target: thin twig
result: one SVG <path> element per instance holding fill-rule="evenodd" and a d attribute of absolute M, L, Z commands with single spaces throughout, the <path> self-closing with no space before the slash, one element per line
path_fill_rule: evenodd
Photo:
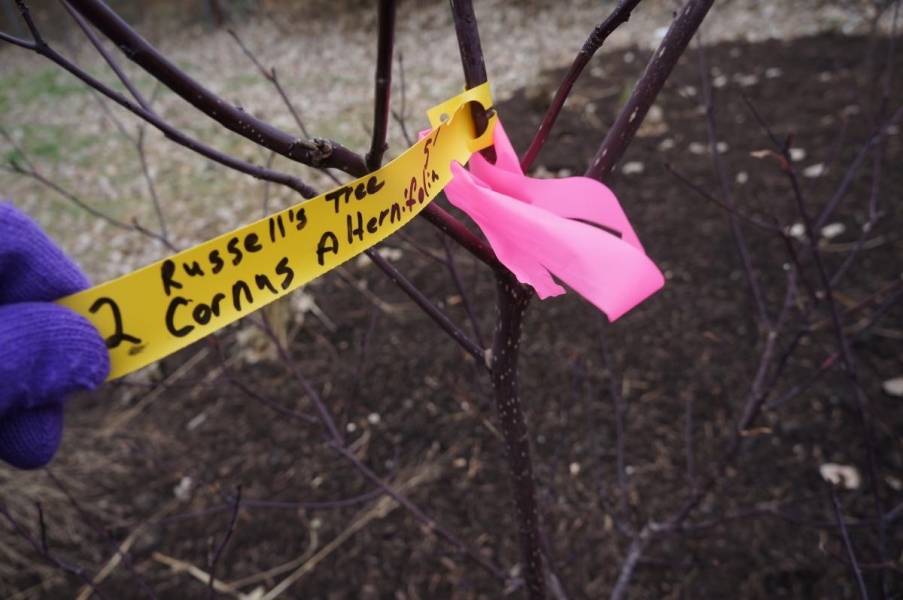
<path fill-rule="evenodd" d="M 558 88 L 549 108 L 530 145 L 521 160 L 521 168 L 525 173 L 529 171 L 535 159 L 541 150 L 574 85 L 590 60 L 603 44 L 608 37 L 620 26 L 628 21 L 633 10 L 639 5 L 642 0 L 621 0 L 617 6 L 603 22 L 597 25 L 584 44 Z"/>
<path fill-rule="evenodd" d="M 614 407 L 616 427 L 616 452 L 617 474 L 619 493 L 619 511 L 621 520 L 628 520 L 628 486 L 626 472 L 625 441 L 625 427 L 626 409 L 624 400 L 618 388 L 619 383 L 614 370 L 614 362 L 605 337 L 605 325 L 604 321 L 600 324 L 599 337 L 603 357 L 608 373 L 609 389 Z"/>
<path fill-rule="evenodd" d="M 679 171 L 670 163 L 665 163 L 663 167 L 683 184 L 709 202 L 719 207 L 734 216 L 750 224 L 767 231 L 772 232 L 780 231 L 780 228 L 774 225 L 755 217 L 749 216 L 737 210 L 736 207 L 731 207 L 716 198 L 709 192 L 693 182 Z"/>
<path fill-rule="evenodd" d="M 108 108 L 100 97 L 95 95 L 101 107 L 136 148 L 141 166 L 142 171 L 155 211 L 160 229 L 159 239 L 163 240 L 169 249 L 175 251 L 175 247 L 169 242 L 163 213 L 154 182 L 151 176 L 144 147 L 145 137 L 145 127 L 140 125 L 137 138 L 127 134 L 124 127 Z M 153 112 L 150 104 L 143 96 L 113 58 L 78 12 L 74 10 L 67 0 L 60 1 L 113 71 L 143 109 Z"/>
<path fill-rule="evenodd" d="M 453 238 L 456 242 L 482 262 L 497 272 L 507 270 L 498 259 L 490 246 L 475 234 L 468 229 L 460 222 L 439 206 L 436 202 L 432 202 L 423 209 L 419 214 L 443 233 Z"/>
<path fill-rule="evenodd" d="M 130 79 L 121 68 L 80 14 L 71 5 L 68 0 L 60 0 L 62 5 L 82 30 L 91 43 L 132 96 L 142 107 L 149 112 L 153 112 L 151 106 Z"/>
<path fill-rule="evenodd" d="M 836 491 L 832 488 L 830 491 L 831 498 L 838 526 L 847 554 L 848 560 L 856 580 L 861 600 L 868 600 L 868 593 L 855 554 L 848 532 L 842 517 L 842 511 Z"/>
<path fill-rule="evenodd" d="M 471 301 L 470 295 L 465 288 L 461 279 L 456 263 L 453 252 L 453 248 L 445 236 L 438 236 L 446 257 L 444 263 L 449 272 L 455 287 L 460 297 L 464 308 L 470 322 L 475 341 L 479 347 L 486 348 L 483 336 L 480 330 L 479 321 Z"/>
<path fill-rule="evenodd" d="M 242 51 L 251 61 L 265 79 L 273 85 L 280 97 L 284 105 L 290 113 L 302 134 L 306 139 L 311 137 L 293 102 L 291 101 L 279 80 L 275 67 L 266 70 L 257 58 L 243 42 L 236 32 L 230 29 L 227 31 L 233 38 L 239 46 Z M 336 185 L 341 185 L 340 181 L 329 169 L 322 169 L 321 172 L 331 179 Z M 275 156 L 275 151 L 270 156 Z M 269 162 L 273 162 L 271 157 Z"/>
<path fill-rule="evenodd" d="M 296 124 L 304 136 L 308 138 L 310 137 L 305 125 L 298 112 L 288 97 L 278 78 L 275 68 L 268 70 L 264 68 L 257 58 L 248 48 L 234 30 L 229 29 L 228 33 L 236 42 L 242 51 L 252 62 L 262 76 L 273 85 L 292 116 Z"/>
<path fill-rule="evenodd" d="M 156 600 L 157 596 L 148 586 L 144 579 L 136 570 L 127 552 L 121 545 L 114 541 L 108 532 L 76 499 L 69 490 L 50 468 L 45 468 L 45 472 L 54 484 L 66 497 L 71 506 L 78 512 L 84 522 L 95 531 L 124 563 L 131 576 L 146 596 L 152 600 Z M 46 540 L 43 534 L 43 516 L 42 518 L 42 543 L 46 551 Z"/>
<path fill-rule="evenodd" d="M 486 365 L 486 350 L 475 343 L 440 310 L 412 283 L 406 278 L 401 273 L 395 266 L 381 255 L 376 249 L 370 248 L 365 251 L 367 256 L 388 276 L 390 280 L 409 296 L 421 309 L 425 313 L 456 342 L 482 365 Z"/>
<path fill-rule="evenodd" d="M 723 197 L 727 206 L 731 209 L 728 213 L 731 228 L 744 271 L 751 296 L 762 326 L 766 329 L 770 329 L 770 321 L 758 278 L 754 270 L 748 246 L 735 214 L 736 203 L 731 190 L 721 153 L 718 148 L 719 137 L 715 117 L 714 94 L 710 76 L 705 45 L 700 34 L 697 38 L 699 65 L 703 91 L 703 104 L 711 152 L 714 163 L 714 167 L 720 183 Z"/>
<path fill-rule="evenodd" d="M 605 479 L 602 473 L 599 444 L 597 440 L 595 419 L 593 415 L 593 403 L 595 399 L 595 394 L 592 385 L 588 383 L 584 396 L 587 407 L 587 428 L 593 462 L 593 476 L 595 481 L 597 496 L 604 512 L 609 518 L 618 532 L 625 537 L 632 538 L 634 533 L 629 526 L 624 524 L 609 500 L 605 485 Z"/>
<path fill-rule="evenodd" d="M 626 593 L 634 571 L 642 554 L 649 542 L 652 536 L 651 531 L 647 528 L 645 528 L 634 537 L 627 554 L 622 564 L 622 567 L 610 596 L 610 600 L 620 600 Z"/>
<path fill-rule="evenodd" d="M 114 90 L 61 55 L 44 41 L 40 36 L 24 2 L 19 6 L 24 18 L 34 32 L 38 33 L 35 41 L 23 46 L 47 58 L 86 84 L 149 123 L 162 132 L 169 139 L 207 158 L 239 172 L 247 174 L 259 179 L 268 180 L 285 186 L 308 198 L 316 197 L 316 191 L 296 177 L 259 167 L 234 158 L 203 144 L 187 135 L 152 112 L 146 110 L 128 99 L 118 91 Z"/>
<path fill-rule="evenodd" d="M 632 141 L 647 112 L 665 83 L 669 75 L 713 4 L 715 0 L 689 0 L 679 12 L 636 85 L 630 97 L 603 141 L 585 175 L 605 182 L 608 178 Z"/>
<path fill-rule="evenodd" d="M 400 84 L 400 90 L 399 111 L 392 110 L 392 115 L 401 128 L 403 136 L 408 146 L 413 145 L 413 140 L 408 131 L 406 124 L 406 89 L 405 74 L 403 56 L 401 52 L 398 53 L 398 64 Z"/>
<path fill-rule="evenodd" d="M 811 253 L 822 285 L 826 306 L 831 318 L 835 335 L 854 399 L 854 404 L 858 416 L 867 458 L 867 462 L 876 514 L 879 519 L 878 531 L 879 545 L 883 547 L 885 531 L 884 522 L 880 518 L 883 513 L 883 504 L 880 492 L 880 482 L 878 468 L 869 416 L 865 409 L 863 394 L 858 379 L 850 345 L 842 326 L 834 297 L 834 292 L 819 248 L 814 225 L 805 206 L 803 197 L 794 170 L 789 148 L 785 148 L 784 157 L 787 162 L 786 172 L 790 181 L 797 207 L 805 227 Z"/>
<path fill-rule="evenodd" d="M 228 103 L 200 84 L 170 61 L 136 32 L 101 0 L 70 0 L 71 4 L 90 22 L 113 42 L 126 56 L 190 104 L 231 131 L 292 160 L 317 168 L 337 168 L 359 178 L 366 173 L 366 167 L 362 157 L 333 141 L 320 138 L 309 140 L 296 138 Z"/>
<path fill-rule="evenodd" d="M 505 570 L 495 565 L 478 551 L 462 541 L 426 514 L 406 497 L 384 481 L 364 464 L 348 449 L 331 442 L 328 444 L 338 453 L 348 460 L 368 479 L 384 491 L 386 495 L 390 497 L 401 505 L 413 516 L 430 530 L 456 547 L 497 579 L 503 581 L 508 578 Z"/>
<path fill-rule="evenodd" d="M 41 526 L 43 543 L 38 541 L 14 518 L 5 504 L 0 500 L 0 512 L 21 537 L 48 563 L 61 570 L 76 576 L 84 582 L 101 600 L 105 600 L 107 596 L 84 568 L 72 565 L 59 559 L 48 549 L 45 536 L 47 531 Z M 39 517 L 43 520 L 42 512 Z"/>
<path fill-rule="evenodd" d="M 209 561 L 209 576 L 207 592 L 207 596 L 208 600 L 212 600 L 215 596 L 214 583 L 216 565 L 226 545 L 232 536 L 240 507 L 241 499 L 242 486 L 237 484 L 233 511 L 227 529 L 216 549 Z"/>
<path fill-rule="evenodd" d="M 694 395 L 691 391 L 686 394 L 685 407 L 685 457 L 687 478 L 687 482 L 691 493 L 695 493 L 696 489 L 696 480 L 693 445 L 693 403 Z"/>
<path fill-rule="evenodd" d="M 14 158 L 10 162 L 10 167 L 5 170 L 31 178 L 65 198 L 83 210 L 117 228 L 129 231 L 135 231 L 134 227 L 90 206 L 79 197 L 51 181 L 38 171 L 22 148 L 18 146 L 10 135 L 0 126 L 0 135 L 13 145 L 16 155 L 21 158 L 25 165 L 23 168 Z"/>

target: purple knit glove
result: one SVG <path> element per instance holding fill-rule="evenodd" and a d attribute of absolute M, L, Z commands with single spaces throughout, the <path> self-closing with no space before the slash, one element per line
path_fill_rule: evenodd
<path fill-rule="evenodd" d="M 96 329 L 86 319 L 70 310 L 52 303 L 57 299 L 84 289 L 90 285 L 84 274 L 41 230 L 32 220 L 4 201 L 0 201 L 0 458 L 18 468 L 33 469 L 47 464 L 58 448 L 62 436 L 64 398 L 67 394 L 81 390 L 94 389 L 104 381 L 109 371 L 109 359 L 104 341 Z"/>

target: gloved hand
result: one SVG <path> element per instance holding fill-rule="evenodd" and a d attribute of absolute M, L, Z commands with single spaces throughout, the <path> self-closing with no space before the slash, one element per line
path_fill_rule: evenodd
<path fill-rule="evenodd" d="M 0 200 L 0 458 L 18 468 L 33 469 L 47 464 L 55 453 L 61 440 L 63 421 L 63 405 L 66 395 L 76 391 L 94 389 L 104 381 L 109 371 L 109 359 L 105 344 L 98 331 L 84 317 L 51 302 L 57 299 L 84 289 L 90 285 L 85 275 L 43 232 L 32 220 L 5 201 Z"/>

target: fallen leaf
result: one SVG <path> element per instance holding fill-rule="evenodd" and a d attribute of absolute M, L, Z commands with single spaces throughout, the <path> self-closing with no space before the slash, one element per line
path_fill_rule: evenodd
<path fill-rule="evenodd" d="M 816 178 L 822 176 L 826 171 L 826 166 L 822 163 L 817 163 L 805 168 L 802 173 L 804 177 L 811 178 Z"/>
<path fill-rule="evenodd" d="M 644 163 L 637 161 L 626 162 L 622 168 L 622 172 L 624 175 L 639 174 L 644 172 Z"/>
<path fill-rule="evenodd" d="M 822 228 L 821 232 L 821 236 L 828 240 L 830 240 L 842 234 L 846 231 L 846 226 L 842 223 L 836 223 L 829 224 Z"/>
<path fill-rule="evenodd" d="M 903 397 L 903 377 L 897 377 L 885 381 L 882 383 L 882 387 L 885 393 L 892 396 Z"/>
<path fill-rule="evenodd" d="M 830 463 L 826 463 L 820 466 L 819 471 L 824 480 L 834 485 L 840 485 L 846 489 L 851 490 L 858 489 L 861 483 L 861 478 L 858 471 L 855 467 Z"/>

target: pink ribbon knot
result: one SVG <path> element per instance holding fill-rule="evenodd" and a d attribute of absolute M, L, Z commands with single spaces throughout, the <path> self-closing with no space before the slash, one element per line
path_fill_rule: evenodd
<path fill-rule="evenodd" d="M 471 157 L 469 171 L 457 163 L 451 165 L 453 177 L 444 190 L 451 203 L 467 213 L 481 229 L 501 262 L 512 271 L 520 282 L 532 286 L 541 299 L 565 293 L 565 289 L 553 279 L 553 275 L 600 309 L 613 321 L 640 303 L 664 285 L 663 275 L 648 257 L 614 194 L 600 182 L 588 178 L 536 179 L 525 176 L 510 142 L 500 122 L 495 125 L 494 136 L 497 161 L 493 166 L 477 153 Z"/>

